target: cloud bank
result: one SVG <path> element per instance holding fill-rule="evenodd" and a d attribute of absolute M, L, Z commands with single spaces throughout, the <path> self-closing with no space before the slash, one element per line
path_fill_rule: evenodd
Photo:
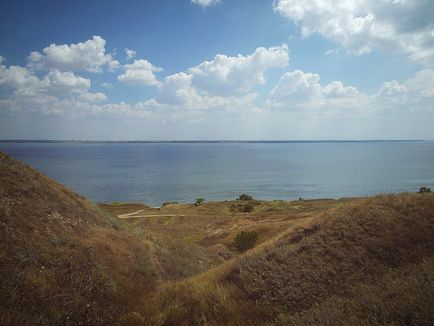
<path fill-rule="evenodd" d="M 219 54 L 192 67 L 173 73 L 165 75 L 162 67 L 156 66 L 146 59 L 134 59 L 135 53 L 126 51 L 126 61 L 122 64 L 106 51 L 106 41 L 100 36 L 94 36 L 90 40 L 68 45 L 51 45 L 39 51 L 31 52 L 24 66 L 8 65 L 6 60 L 0 55 L 0 117 L 46 116 L 65 117 L 69 119 L 87 119 L 92 117 L 101 121 L 137 121 L 156 126 L 184 127 L 183 132 L 195 125 L 205 129 L 221 128 L 230 134 L 242 129 L 247 133 L 253 128 L 258 132 L 264 131 L 264 138 L 290 126 L 307 137 L 312 120 L 318 124 L 313 130 L 329 130 L 327 125 L 338 125 L 337 120 L 353 121 L 352 126 L 360 122 L 353 119 L 366 119 L 397 116 L 403 125 L 408 116 L 424 117 L 425 121 L 434 116 L 434 68 L 426 67 L 404 81 L 391 80 L 385 82 L 374 92 L 367 94 L 352 85 L 348 85 L 338 80 L 322 84 L 319 73 L 288 68 L 290 61 L 288 46 L 258 47 L 252 53 L 233 55 Z M 154 96 L 144 97 L 134 104 L 126 101 L 110 102 L 110 91 L 121 83 L 138 90 L 152 89 Z M 306 7 L 298 13 L 293 6 L 294 14 L 300 15 L 300 25 L 307 14 Z M 270 70 L 279 76 L 273 82 L 269 80 Z M 277 1 L 274 10 L 282 10 L 288 7 L 279 7 L 284 1 Z"/>
<path fill-rule="evenodd" d="M 386 53 L 407 55 L 413 61 L 428 66 L 433 66 L 434 62 L 434 2 L 430 0 L 347 0 L 340 1 L 324 0 L 307 1 L 303 0 L 276 0 L 273 5 L 275 12 L 290 19 L 300 26 L 302 35 L 306 37 L 316 33 L 339 44 L 349 52 L 360 55 L 379 50 Z"/>

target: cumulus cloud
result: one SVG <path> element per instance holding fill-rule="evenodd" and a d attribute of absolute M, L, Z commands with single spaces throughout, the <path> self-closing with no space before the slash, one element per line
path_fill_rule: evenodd
<path fill-rule="evenodd" d="M 158 86 L 161 84 L 156 77 L 155 73 L 162 71 L 162 68 L 154 66 L 148 61 L 144 59 L 136 60 L 131 64 L 127 64 L 123 66 L 124 70 L 124 73 L 118 76 L 118 80 L 127 84 L 136 85 Z"/>
<path fill-rule="evenodd" d="M 110 70 L 116 70 L 119 66 L 119 62 L 115 60 L 111 54 L 107 53 L 105 47 L 106 42 L 101 36 L 93 36 L 93 38 L 89 40 L 75 44 L 64 44 L 60 45 L 52 44 L 42 50 L 42 53 L 37 51 L 31 52 L 27 59 L 29 67 L 40 70 L 46 70 L 57 69 L 63 71 L 73 71 L 82 70 L 92 72 L 101 72 L 104 65 L 108 65 Z"/>
<path fill-rule="evenodd" d="M 386 82 L 384 82 L 376 93 L 372 97 L 372 102 L 374 106 L 382 109 L 408 111 L 419 111 L 421 110 L 434 111 L 434 69 L 425 69 L 418 72 L 412 77 L 402 83 L 395 80 Z"/>
<path fill-rule="evenodd" d="M 323 0 L 310 1 L 302 0 L 275 0 L 274 5 L 274 10 L 281 15 L 289 18 L 300 26 L 303 37 L 308 37 L 315 32 L 341 45 L 350 52 L 357 54 L 369 53 L 374 50 L 379 50 L 389 53 L 405 54 L 413 61 L 428 65 L 434 65 L 434 2 L 430 0 L 347 0 L 343 1 Z"/>
<path fill-rule="evenodd" d="M 0 85 L 1 91 L 0 112 L 28 112 L 58 115 L 78 116 L 97 115 L 164 121 L 170 120 L 199 121 L 208 119 L 208 124 L 212 126 L 212 119 L 217 118 L 223 121 L 229 116 L 233 117 L 249 112 L 245 116 L 255 115 L 258 119 L 264 118 L 302 115 L 308 120 L 312 117 L 334 116 L 338 117 L 373 116 L 382 112 L 434 112 L 434 69 L 424 69 L 405 81 L 386 81 L 374 94 L 365 94 L 355 87 L 346 85 L 339 81 L 322 84 L 319 74 L 297 70 L 284 73 L 265 99 L 261 95 L 259 86 L 266 83 L 267 73 L 270 69 L 287 67 L 289 60 L 289 51 L 286 45 L 267 48 L 257 48 L 252 54 L 232 56 L 220 54 L 209 61 L 205 61 L 196 66 L 160 79 L 155 75 L 162 70 L 144 59 L 135 60 L 131 63 L 122 66 L 123 73 L 117 77 L 120 82 L 141 85 L 156 86 L 156 96 L 134 104 L 128 103 L 105 103 L 108 99 L 105 94 L 91 91 L 91 80 L 78 75 L 73 70 L 64 70 L 68 65 L 54 67 L 49 52 L 43 54 L 47 58 L 45 67 L 46 71 L 40 71 L 34 67 L 6 66 L 3 57 L 0 57 Z M 100 87 L 109 88 L 113 86 L 109 81 L 98 80 Z M 109 67 L 113 59 L 98 68 Z M 262 119 L 255 122 L 260 127 Z"/>
<path fill-rule="evenodd" d="M 322 86 L 319 74 L 309 73 L 298 70 L 283 74 L 277 84 L 271 91 L 265 104 L 265 108 L 296 112 L 314 112 L 327 115 L 331 114 L 372 116 L 387 112 L 399 113 L 417 111 L 434 112 L 434 69 L 425 69 L 418 72 L 412 77 L 401 83 L 395 80 L 384 82 L 374 94 L 366 94 L 360 91 L 356 87 L 344 85 L 341 81 L 335 81 Z"/>
<path fill-rule="evenodd" d="M 0 84 L 1 86 L 19 93 L 32 95 L 35 91 L 39 91 L 43 87 L 42 82 L 25 67 L 15 66 L 6 67 L 6 66 L 0 63 Z"/>
<path fill-rule="evenodd" d="M 85 92 L 80 94 L 80 99 L 84 100 L 86 102 L 100 102 L 105 101 L 107 100 L 107 96 L 103 93 L 99 92 L 95 93 L 89 92 Z"/>
<path fill-rule="evenodd" d="M 90 80 L 76 75 L 71 72 L 62 72 L 58 70 L 53 70 L 48 73 L 41 79 L 34 75 L 31 71 L 24 67 L 16 66 L 7 67 L 3 65 L 0 65 L 0 85 L 12 89 L 16 95 L 25 96 L 33 96 L 37 94 L 56 94 L 58 95 L 85 92 L 90 88 L 91 82 Z"/>
<path fill-rule="evenodd" d="M 43 85 L 46 92 L 60 94 L 76 93 L 85 92 L 89 89 L 91 85 L 91 80 L 78 76 L 71 72 L 62 72 L 58 70 L 51 70 L 48 74 L 44 76 L 41 82 Z"/>
<path fill-rule="evenodd" d="M 265 83 L 265 72 L 271 68 L 284 67 L 288 65 L 289 59 L 288 47 L 285 45 L 267 48 L 259 47 L 251 54 L 246 56 L 240 55 L 236 56 L 216 55 L 214 59 L 210 61 L 206 61 L 195 67 L 189 69 L 188 73 L 192 75 L 192 83 L 196 88 L 209 94 L 224 96 L 229 96 L 249 92 L 253 86 L 260 85 Z"/>
<path fill-rule="evenodd" d="M 133 59 L 136 55 L 136 51 L 126 48 L 125 47 L 125 51 L 124 49 L 126 56 L 127 60 L 129 60 Z"/>
<path fill-rule="evenodd" d="M 191 0 L 192 3 L 204 7 L 208 7 L 213 6 L 221 2 L 221 0 Z"/>
<path fill-rule="evenodd" d="M 252 91 L 253 86 L 264 84 L 266 71 L 275 67 L 284 67 L 288 64 L 289 58 L 287 45 L 282 46 L 256 49 L 252 54 L 245 56 L 241 55 L 235 56 L 217 55 L 213 60 L 204 62 L 183 72 L 167 76 L 162 81 L 159 88 L 157 97 L 145 103 L 155 108 L 158 107 L 171 108 L 175 110 L 187 110 L 191 111 L 200 110 L 228 110 L 254 108 L 253 103 L 258 95 Z"/>
<path fill-rule="evenodd" d="M 344 86 L 342 82 L 338 81 L 334 81 L 324 86 L 320 82 L 320 75 L 313 73 L 306 73 L 300 70 L 294 71 L 283 74 L 275 87 L 271 91 L 266 105 L 271 108 L 278 108 L 291 110 L 298 109 L 322 110 L 329 109 L 350 109 L 359 108 L 365 97 L 357 88 L 350 86 Z"/>
<path fill-rule="evenodd" d="M 27 68 L 13 65 L 8 67 L 0 62 L 0 87 L 4 93 L 3 97 L 0 101 L 0 111 L 19 112 L 23 113 L 30 112 L 37 112 L 45 114 L 67 114 L 69 109 L 73 107 L 75 112 L 80 108 L 87 107 L 86 112 L 89 112 L 89 108 L 95 109 L 97 107 L 90 103 L 106 101 L 107 97 L 102 93 L 94 93 L 90 92 L 91 83 L 90 79 L 79 76 L 70 71 L 61 71 L 57 69 L 52 69 L 40 78 L 31 70 Z"/>

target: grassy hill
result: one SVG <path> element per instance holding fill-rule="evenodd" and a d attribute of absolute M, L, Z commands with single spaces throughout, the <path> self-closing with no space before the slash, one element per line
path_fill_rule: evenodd
<path fill-rule="evenodd" d="M 397 195 L 379 196 L 343 205 L 325 212 L 303 227 L 286 230 L 279 236 L 233 261 L 193 278 L 168 284 L 156 292 L 146 305 L 151 308 L 144 315 L 151 316 L 150 323 L 187 325 L 214 324 L 292 324 L 296 325 L 373 324 L 431 324 L 434 320 L 434 197 L 430 195 Z"/>
<path fill-rule="evenodd" d="M 384 195 L 368 198 L 334 200 L 264 201 L 253 200 L 204 203 L 200 206 L 172 203 L 157 209 L 141 204 L 93 204 L 22 163 L 0 154 L 0 323 L 7 325 L 43 324 L 134 325 L 307 325 L 432 325 L 434 321 L 434 194 L 410 194 Z M 256 247 L 241 254 L 234 245 L 234 238 L 240 231 L 254 231 L 259 235 Z M 250 213 L 243 210 L 246 202 L 254 208 Z"/>
<path fill-rule="evenodd" d="M 0 155 L 0 325 L 74 324 L 104 325 L 114 323 L 120 315 L 140 307 L 140 298 L 154 286 L 154 278 L 150 269 L 149 256 L 142 243 L 133 236 L 117 221 L 90 202 L 27 166 L 1 153 Z"/>

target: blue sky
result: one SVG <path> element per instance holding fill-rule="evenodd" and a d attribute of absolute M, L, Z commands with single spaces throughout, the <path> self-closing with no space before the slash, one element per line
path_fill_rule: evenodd
<path fill-rule="evenodd" d="M 329 0 L 308 1 L 300 0 L 212 0 L 132 1 L 38 1 L 1 1 L 0 6 L 0 139 L 45 139 L 298 139 L 434 139 L 434 102 L 434 3 L 429 0 L 361 0 L 336 2 Z"/>

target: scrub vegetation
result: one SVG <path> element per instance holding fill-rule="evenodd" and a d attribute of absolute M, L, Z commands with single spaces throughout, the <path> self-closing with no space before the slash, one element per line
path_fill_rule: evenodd
<path fill-rule="evenodd" d="M 251 198 L 222 202 L 203 202 L 198 206 L 191 204 L 167 203 L 159 209 L 136 203 L 93 204 L 31 168 L 0 153 L 0 325 L 9 325 L 306 325 L 431 325 L 434 321 L 434 193 L 385 195 L 366 198 L 332 200 L 262 201 Z M 242 208 L 249 203 L 254 209 L 248 213 Z"/>

